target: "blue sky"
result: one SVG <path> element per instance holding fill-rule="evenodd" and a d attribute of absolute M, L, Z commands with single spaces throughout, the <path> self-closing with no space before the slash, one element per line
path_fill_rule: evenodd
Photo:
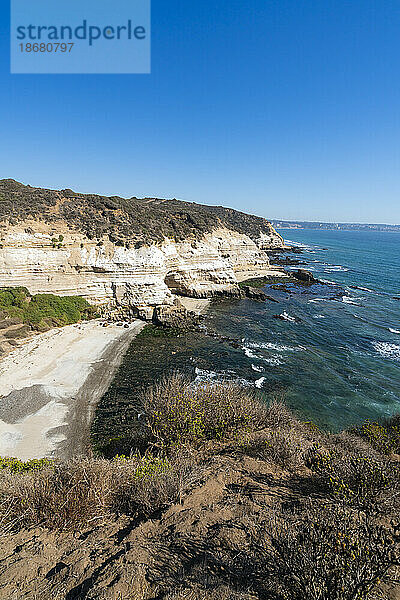
<path fill-rule="evenodd" d="M 9 3 L 3 0 L 0 10 L 0 178 L 14 178 L 30 185 L 127 196 L 173 197 L 210 204 L 220 204 L 272 218 L 316 220 L 400 223 L 400 5 L 398 0 L 232 0 L 152 0 L 152 75 L 9 75 Z"/>

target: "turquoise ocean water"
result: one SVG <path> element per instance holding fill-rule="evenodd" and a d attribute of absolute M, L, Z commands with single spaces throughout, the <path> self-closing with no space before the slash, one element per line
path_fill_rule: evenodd
<path fill-rule="evenodd" d="M 400 234 L 387 232 L 286 230 L 280 232 L 289 243 L 299 245 L 303 251 L 300 257 L 315 277 L 329 284 L 298 289 L 289 296 L 282 294 L 280 310 L 297 321 L 270 320 L 271 312 L 278 312 L 275 307 L 268 304 L 250 312 L 248 333 L 244 336 L 257 357 L 250 366 L 264 369 L 259 373 L 266 377 L 263 387 L 277 380 L 285 384 L 287 401 L 293 406 L 321 423 L 335 429 L 345 427 L 366 418 L 378 418 L 400 411 L 400 301 L 394 298 L 400 295 Z"/>
<path fill-rule="evenodd" d="M 93 429 L 100 437 L 121 434 L 135 415 L 140 391 L 163 374 L 174 369 L 187 372 L 196 382 L 234 379 L 266 395 L 277 394 L 305 418 L 310 418 L 321 426 L 337 431 L 368 418 L 379 419 L 400 411 L 400 298 L 400 258 L 400 234 L 383 232 L 280 230 L 287 243 L 297 245 L 301 253 L 288 256 L 300 259 L 321 283 L 313 286 L 289 285 L 286 291 L 266 286 L 265 291 L 279 302 L 256 302 L 249 300 L 214 300 L 207 312 L 203 334 L 190 334 L 176 339 L 137 341 L 133 342 L 111 387 L 99 404 Z M 237 348 L 206 333 L 214 332 L 238 340 Z"/>

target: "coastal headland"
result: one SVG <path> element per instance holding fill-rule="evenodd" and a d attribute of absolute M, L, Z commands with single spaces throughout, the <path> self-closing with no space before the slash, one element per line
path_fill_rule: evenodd
<path fill-rule="evenodd" d="M 24 459 L 48 456 L 66 458 L 84 452 L 92 409 L 105 391 L 129 343 L 146 321 L 169 326 L 181 324 L 204 310 L 210 298 L 217 296 L 240 297 L 257 292 L 241 289 L 238 282 L 272 274 L 285 280 L 286 272 L 270 264 L 268 250 L 284 248 L 284 241 L 266 219 L 219 207 L 204 206 L 174 200 L 110 198 L 76 193 L 71 190 L 46 190 L 23 185 L 13 180 L 1 180 L 0 185 L 0 287 L 25 290 L 26 301 L 37 301 L 29 294 L 81 297 L 112 324 L 103 329 L 97 321 L 72 325 L 32 336 L 31 328 L 49 327 L 46 318 L 32 324 L 31 317 L 26 310 L 22 322 L 15 321 L 12 310 L 3 316 L 1 347 L 3 358 L 0 364 L 0 454 Z M 117 321 L 130 323 L 128 330 L 116 326 Z M 20 310 L 15 300 L 15 311 Z"/>

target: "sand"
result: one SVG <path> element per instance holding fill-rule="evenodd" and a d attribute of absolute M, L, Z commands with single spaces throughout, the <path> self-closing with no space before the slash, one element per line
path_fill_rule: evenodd
<path fill-rule="evenodd" d="M 14 350 L 0 361 L 0 455 L 17 457 L 23 460 L 45 457 L 67 458 L 84 452 L 87 446 L 89 427 L 95 405 L 107 389 L 116 371 L 130 342 L 145 324 L 140 321 L 133 322 L 128 328 L 111 325 L 105 328 L 97 320 L 53 330 L 36 336 Z"/>
<path fill-rule="evenodd" d="M 206 310 L 210 303 L 210 299 L 199 299 L 180 296 L 179 300 L 187 310 L 200 314 Z"/>

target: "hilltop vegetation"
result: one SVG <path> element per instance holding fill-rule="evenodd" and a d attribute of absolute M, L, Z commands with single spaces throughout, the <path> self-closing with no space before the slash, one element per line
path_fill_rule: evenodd
<path fill-rule="evenodd" d="M 233 385 L 206 385 L 196 388 L 181 376 L 173 375 L 143 393 L 140 420 L 132 424 L 132 455 L 78 459 L 65 463 L 3 461 L 0 477 L 0 517 L 4 550 L 0 562 L 0 586 L 7 598 L 17 588 L 21 598 L 168 600 L 368 600 L 399 599 L 400 553 L 399 493 L 400 475 L 400 423 L 398 417 L 382 424 L 366 423 L 356 430 L 335 435 L 320 431 L 314 424 L 301 422 L 280 403 L 263 404 L 250 391 Z"/>
<path fill-rule="evenodd" d="M 160 241 L 167 237 L 180 241 L 186 239 L 198 239 L 205 233 L 219 226 L 224 226 L 253 237 L 259 237 L 260 233 L 271 233 L 271 225 L 266 219 L 249 215 L 227 208 L 215 206 L 207 206 L 175 200 L 146 199 L 111 197 L 78 193 L 68 189 L 58 191 L 27 186 L 10 179 L 0 180 L 0 221 L 7 221 L 14 224 L 29 218 L 39 219 L 55 224 L 61 220 L 76 228 L 89 237 L 99 239 L 106 233 L 113 242 L 123 245 L 133 243 L 142 243 Z"/>
<path fill-rule="evenodd" d="M 55 326 L 62 326 L 75 323 L 81 320 L 95 317 L 95 311 L 91 305 L 84 299 L 78 296 L 62 297 L 51 294 L 43 294 L 31 295 L 27 288 L 23 287 L 16 287 L 12 288 L 0 288 L 0 319 L 4 321 L 4 327 L 9 320 L 12 324 L 23 323 L 30 326 L 33 330 L 44 331 Z"/>

